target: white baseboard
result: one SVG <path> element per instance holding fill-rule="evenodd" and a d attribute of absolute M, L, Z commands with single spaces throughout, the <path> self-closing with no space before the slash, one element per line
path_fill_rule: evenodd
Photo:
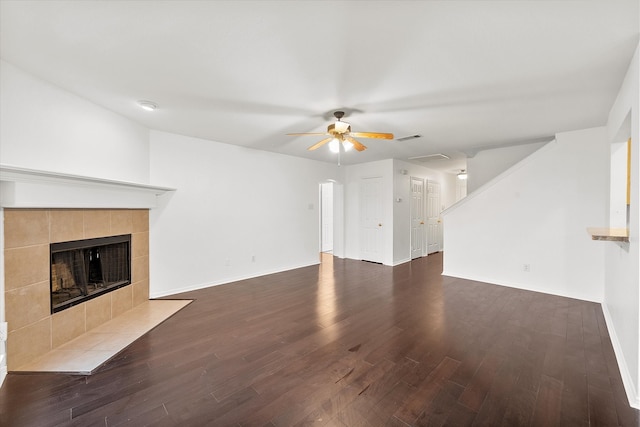
<path fill-rule="evenodd" d="M 632 377 L 629 372 L 628 365 L 626 361 L 618 338 L 614 326 L 614 324 L 606 305 L 601 304 L 605 320 L 616 358 L 625 390 L 630 406 L 636 409 L 640 409 L 640 397 L 639 395 Z"/>
<path fill-rule="evenodd" d="M 445 270 L 441 274 L 445 276 L 472 281 L 517 289 L 564 297 L 581 300 L 583 301 L 594 302 L 600 304 L 602 300 L 597 300 L 584 295 L 564 292 L 554 289 L 541 289 L 535 286 L 527 285 L 514 282 L 505 282 L 497 280 L 491 277 L 486 277 L 471 275 L 456 273 L 455 271 Z"/>
<path fill-rule="evenodd" d="M 153 292 L 150 288 L 150 298 L 160 298 L 182 293 L 197 290 L 203 289 L 214 286 L 222 285 L 267 275 L 315 265 L 319 265 L 319 261 L 311 263 L 285 267 L 279 269 L 267 270 L 250 274 L 230 277 L 217 281 L 198 284 L 173 289 L 169 291 L 159 292 Z"/>

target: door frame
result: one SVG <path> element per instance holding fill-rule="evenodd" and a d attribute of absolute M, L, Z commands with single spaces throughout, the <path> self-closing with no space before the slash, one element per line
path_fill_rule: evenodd
<path fill-rule="evenodd" d="M 384 231 L 383 227 L 384 215 L 383 192 L 384 184 L 384 180 L 382 176 L 373 176 L 371 177 L 364 177 L 360 178 L 359 205 L 359 240 L 359 255 L 361 260 L 383 264 L 385 259 L 384 244 Z M 372 220 L 365 217 L 367 214 L 366 210 L 367 202 L 365 199 L 367 195 L 364 189 L 365 181 L 377 180 L 378 186 L 376 195 L 377 211 L 378 219 Z M 375 252 L 365 252 L 365 240 L 368 236 L 368 230 L 375 230 L 374 238 L 375 240 Z M 374 254 L 373 257 L 364 254 Z M 369 221 L 372 224 L 369 228 Z"/>
<path fill-rule="evenodd" d="M 410 187 L 410 195 L 411 199 L 410 212 L 410 259 L 412 260 L 424 256 L 426 251 L 426 239 L 424 223 L 426 210 L 425 185 L 425 179 L 417 177 L 411 176 L 409 181 Z M 421 212 L 421 218 L 415 218 L 416 203 L 414 201 L 414 182 L 420 182 L 421 188 L 420 208 Z M 420 254 L 416 256 L 414 253 L 414 239 L 416 234 L 418 234 L 420 241 Z M 420 220 L 419 228 L 420 230 L 416 233 L 414 233 L 414 229 L 415 225 L 413 221 L 417 221 Z"/>
<path fill-rule="evenodd" d="M 319 207 L 317 215 L 318 227 L 317 231 L 318 239 L 318 249 L 319 255 L 322 251 L 322 184 L 327 183 L 333 184 L 333 255 L 340 258 L 345 258 L 344 229 L 344 223 L 345 219 L 344 214 L 344 183 L 332 179 L 326 179 L 318 183 L 317 203 Z"/>
<path fill-rule="evenodd" d="M 425 248 L 426 255 L 438 252 L 442 250 L 443 243 L 442 230 L 442 222 L 441 218 L 442 206 L 441 199 L 442 197 L 441 186 L 439 182 L 434 180 L 426 180 L 426 207 L 427 229 L 427 241 Z M 436 243 L 438 249 L 434 251 L 430 251 L 430 246 L 433 244 L 429 238 L 431 225 L 430 220 L 436 216 L 430 216 L 431 200 L 429 197 L 430 192 L 429 188 L 432 184 L 438 187 L 438 196 L 437 205 L 432 207 L 437 211 L 437 221 L 436 225 L 437 231 Z"/>

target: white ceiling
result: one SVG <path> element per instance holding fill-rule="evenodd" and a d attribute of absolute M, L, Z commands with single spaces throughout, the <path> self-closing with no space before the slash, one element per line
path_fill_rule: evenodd
<path fill-rule="evenodd" d="M 26 1 L 1 1 L 0 6 L 0 51 L 2 59 L 59 86 L 154 129 L 329 162 L 337 161 L 326 147 L 312 152 L 305 150 L 322 137 L 290 137 L 287 132 L 324 132 L 335 109 L 345 109 L 353 131 L 392 132 L 397 138 L 417 134 L 423 137 L 407 141 L 362 140 L 369 150 L 344 154 L 343 165 L 389 158 L 404 159 L 441 152 L 458 160 L 482 147 L 516 144 L 551 136 L 559 132 L 604 125 L 639 39 L 639 9 L 637 0 L 537 1 Z M 463 162 L 435 161 L 423 165 L 452 171 L 465 166 Z M 153 114 L 140 110 L 135 101 L 149 99 L 160 105 Z"/>

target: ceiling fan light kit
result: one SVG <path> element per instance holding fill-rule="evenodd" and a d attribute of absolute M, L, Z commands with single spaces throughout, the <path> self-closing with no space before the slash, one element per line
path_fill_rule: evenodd
<path fill-rule="evenodd" d="M 335 153 L 339 153 L 340 149 L 340 140 L 336 138 L 333 138 L 329 143 L 329 148 L 331 152 Z M 342 144 L 343 147 L 345 152 L 349 151 L 355 146 L 349 141 L 343 141 Z"/>
<path fill-rule="evenodd" d="M 344 151 L 348 151 L 353 148 L 358 151 L 364 151 L 367 147 L 353 137 L 365 138 L 388 139 L 394 139 L 393 133 L 356 132 L 351 132 L 351 128 L 350 124 L 341 120 L 345 113 L 342 111 L 335 111 L 334 114 L 336 121 L 328 126 L 326 133 L 292 133 L 286 134 L 292 136 L 323 135 L 327 135 L 328 137 L 309 147 L 308 150 L 315 150 L 328 143 L 331 152 L 340 153 L 340 143 Z"/>

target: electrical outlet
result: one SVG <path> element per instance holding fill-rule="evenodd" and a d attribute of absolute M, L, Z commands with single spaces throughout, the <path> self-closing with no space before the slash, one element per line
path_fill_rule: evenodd
<path fill-rule="evenodd" d="M 254 262 L 256 261 L 256 256 L 254 255 L 252 255 L 251 261 Z"/>
<path fill-rule="evenodd" d="M 225 261 L 225 266 L 229 266 L 231 265 L 231 261 L 228 257 Z"/>
<path fill-rule="evenodd" d="M 526 272 L 530 272 L 530 264 L 524 264 L 523 267 L 523 271 Z"/>
<path fill-rule="evenodd" d="M 7 341 L 8 329 L 8 323 L 6 322 L 0 322 L 0 341 Z"/>

